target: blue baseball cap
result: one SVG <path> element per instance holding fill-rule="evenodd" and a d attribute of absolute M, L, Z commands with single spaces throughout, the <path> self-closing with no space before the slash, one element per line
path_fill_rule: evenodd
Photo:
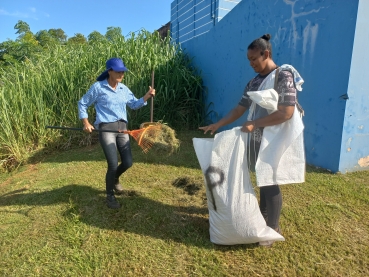
<path fill-rule="evenodd" d="M 113 70 L 117 72 L 125 71 L 129 71 L 128 70 L 125 66 L 122 60 L 118 58 L 112 58 L 106 61 L 106 70 L 98 76 L 96 80 L 98 81 L 102 81 L 106 79 L 109 76 L 108 71 L 112 69 Z"/>

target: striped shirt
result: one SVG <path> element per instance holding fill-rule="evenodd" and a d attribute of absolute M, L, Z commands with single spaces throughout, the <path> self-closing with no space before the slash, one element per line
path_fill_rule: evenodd
<path fill-rule="evenodd" d="M 107 123 L 114 122 L 121 120 L 128 122 L 126 105 L 127 106 L 132 109 L 138 109 L 147 104 L 143 99 L 143 97 L 137 99 L 127 86 L 121 83 L 118 84 L 115 90 L 111 88 L 106 79 L 105 80 L 94 83 L 87 92 L 78 102 L 79 119 L 88 118 L 87 110 L 89 106 L 94 105 L 96 112 L 96 120 L 94 124 L 97 125 L 101 123 Z"/>

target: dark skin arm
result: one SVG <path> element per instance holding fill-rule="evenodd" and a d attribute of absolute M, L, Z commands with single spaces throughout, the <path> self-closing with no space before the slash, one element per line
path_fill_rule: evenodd
<path fill-rule="evenodd" d="M 233 122 L 242 116 L 247 109 L 247 108 L 244 107 L 240 105 L 238 105 L 233 109 L 224 117 L 216 123 L 207 126 L 201 127 L 198 128 L 202 130 L 203 130 L 205 135 L 209 130 L 212 136 L 213 135 L 215 131 L 221 127 L 222 127 Z"/>
<path fill-rule="evenodd" d="M 243 124 L 241 130 L 243 132 L 247 132 L 249 133 L 253 131 L 258 127 L 264 127 L 276 125 L 280 124 L 290 119 L 294 112 L 294 106 L 289 106 L 279 105 L 277 111 L 269 115 L 259 119 L 252 121 L 248 121 Z M 224 126 L 233 122 L 242 116 L 247 109 L 239 104 L 233 109 L 223 118 L 216 123 L 203 127 L 199 127 L 199 129 L 204 131 L 205 135 L 209 130 L 212 136 L 215 131 Z"/>
<path fill-rule="evenodd" d="M 294 112 L 294 106 L 289 106 L 279 105 L 277 111 L 267 116 L 258 119 L 253 121 L 248 121 L 244 123 L 241 129 L 241 131 L 251 133 L 255 128 L 260 127 L 264 127 L 277 125 L 282 123 L 290 119 L 292 116 Z"/>

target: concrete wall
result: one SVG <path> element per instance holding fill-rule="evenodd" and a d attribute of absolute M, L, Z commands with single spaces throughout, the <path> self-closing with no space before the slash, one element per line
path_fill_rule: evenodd
<path fill-rule="evenodd" d="M 249 65 L 246 55 L 248 43 L 266 33 L 272 34 L 273 58 L 278 65 L 286 63 L 291 64 L 298 70 L 305 81 L 302 92 L 297 96 L 305 111 L 305 139 L 307 162 L 333 171 L 349 171 L 369 168 L 369 149 L 365 141 L 367 134 L 365 126 L 369 123 L 367 108 L 369 103 L 364 82 L 368 69 L 363 76 L 363 70 L 367 66 L 368 56 L 366 52 L 368 37 L 368 21 L 364 15 L 369 13 L 368 0 L 243 0 L 204 34 L 181 41 L 182 48 L 194 58 L 194 63 L 201 71 L 208 93 L 206 102 L 212 104 L 210 109 L 214 111 L 213 121 L 223 116 L 238 103 L 242 95 L 244 87 L 255 74 Z M 241 124 L 245 120 L 246 116 L 225 128 L 230 128 Z M 362 157 L 361 166 L 357 163 Z M 358 13 L 359 1 L 361 7 Z"/>

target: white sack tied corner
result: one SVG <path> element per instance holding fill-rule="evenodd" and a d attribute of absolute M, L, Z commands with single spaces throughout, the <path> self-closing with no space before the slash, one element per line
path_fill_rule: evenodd
<path fill-rule="evenodd" d="M 204 176 L 205 181 L 210 227 L 209 229 L 211 242 L 222 245 L 226 245 L 245 244 L 271 240 L 278 241 L 284 241 L 284 237 L 266 225 L 266 223 L 260 211 L 258 203 L 250 178 L 247 161 L 247 142 L 248 134 L 240 131 L 240 126 L 230 130 L 219 133 L 215 135 L 214 139 L 198 138 L 193 138 L 194 148 Z"/>

